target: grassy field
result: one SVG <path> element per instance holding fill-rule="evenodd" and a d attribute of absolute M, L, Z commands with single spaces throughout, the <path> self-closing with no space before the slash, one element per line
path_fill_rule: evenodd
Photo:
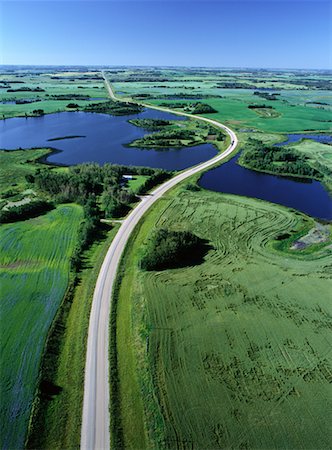
<path fill-rule="evenodd" d="M 311 73 L 304 76 L 294 72 L 282 72 L 248 71 L 244 73 L 242 71 L 208 70 L 163 69 L 159 71 L 159 75 L 146 75 L 141 71 L 136 72 L 128 70 L 116 76 L 110 73 L 109 77 L 117 93 L 123 97 L 133 98 L 137 95 L 149 95 L 144 100 L 153 104 L 166 103 L 170 105 L 180 102 L 189 103 L 200 100 L 214 107 L 218 112 L 207 116 L 221 121 L 237 129 L 246 128 L 252 128 L 271 133 L 297 132 L 312 130 L 327 131 L 331 129 L 330 117 L 332 108 L 332 104 L 329 90 L 331 81 L 331 76 L 327 74 Z M 251 109 L 247 107 L 252 104 L 271 107 L 274 109 Z M 272 101 L 269 97 L 272 93 L 276 94 Z M 163 79 L 168 81 L 158 81 L 158 76 Z"/>
<path fill-rule="evenodd" d="M 327 169 L 327 173 L 323 180 L 326 185 L 331 192 L 332 190 L 332 181 L 330 175 L 332 171 L 332 146 L 324 144 L 310 140 L 304 140 L 294 145 L 293 143 L 292 147 L 300 152 L 305 154 L 313 164 L 318 163 Z"/>
<path fill-rule="evenodd" d="M 83 254 L 84 268 L 79 274 L 79 281 L 75 289 L 68 314 L 64 315 L 63 327 L 65 331 L 58 344 L 60 355 L 54 362 L 54 370 L 51 378 L 53 383 L 62 388 L 59 393 L 42 404 L 34 421 L 34 426 L 29 437 L 29 444 L 36 448 L 55 450 L 79 448 L 84 386 L 84 374 L 87 334 L 91 304 L 95 285 L 100 268 L 108 248 L 120 225 L 115 223 L 115 226 L 104 231 L 103 235 Z"/>
<path fill-rule="evenodd" d="M 82 208 L 76 205 L 69 204 L 60 206 L 47 214 L 30 220 L 2 226 L 0 230 L 1 238 L 1 252 L 0 273 L 2 298 L 1 317 L 1 398 L 2 405 L 1 418 L 1 448 L 22 448 L 28 423 L 31 406 L 36 387 L 40 361 L 49 328 L 66 290 L 69 279 L 69 265 L 70 257 L 75 246 L 78 227 L 82 217 Z"/>
<path fill-rule="evenodd" d="M 218 113 L 205 115 L 207 117 L 218 120 L 229 125 L 237 129 L 245 128 L 256 129 L 270 133 L 276 133 L 297 132 L 313 130 L 322 131 L 329 131 L 331 128 L 330 118 L 331 112 L 327 110 L 321 110 L 308 107 L 298 104 L 292 105 L 279 100 L 273 102 L 273 107 L 278 114 L 276 117 L 266 118 L 260 116 L 255 111 L 248 108 L 248 105 L 254 102 L 264 104 L 264 101 L 257 102 L 254 97 L 253 92 L 238 92 L 229 94 L 222 98 L 208 99 L 203 101 L 218 111 Z M 159 104 L 160 100 L 150 100 L 151 104 Z M 169 104 L 176 102 L 172 100 L 166 102 Z"/>
<path fill-rule="evenodd" d="M 331 354 L 331 326 L 329 308 L 331 250 L 329 241 L 317 252 L 305 253 L 287 248 L 284 252 L 277 250 L 273 243 L 275 238 L 283 233 L 305 234 L 314 224 L 313 220 L 283 207 L 255 200 L 204 191 L 190 192 L 178 188 L 170 194 L 149 213 L 127 250 L 124 262 L 125 271 L 118 298 L 117 341 L 120 401 L 118 410 L 121 414 L 125 448 L 135 448 L 135 442 L 144 443 L 146 448 L 321 448 L 329 448 L 331 416 L 328 412 L 329 384 L 331 380 L 331 368 L 328 362 Z M 189 230 L 208 240 L 212 247 L 203 264 L 193 267 L 147 273 L 139 271 L 137 262 L 153 228 L 168 227 L 175 230 Z"/>
<path fill-rule="evenodd" d="M 48 154 L 51 151 L 47 149 L 33 149 L 29 150 L 22 150 L 8 151 L 0 150 L 0 196 L 7 190 L 20 192 L 28 186 L 25 178 L 28 175 L 33 175 L 36 169 L 42 167 L 42 165 L 35 162 L 35 160 Z"/>
<path fill-rule="evenodd" d="M 94 79 L 98 77 L 98 73 L 85 71 L 85 72 L 76 71 L 70 73 L 59 70 L 51 74 L 43 68 L 35 73 L 32 68 L 30 71 L 21 73 L 18 69 L 15 73 L 6 74 L 6 72 L 0 72 L 0 86 L 4 88 L 0 92 L 1 112 L 0 118 L 7 118 L 19 116 L 32 115 L 34 110 L 39 109 L 43 109 L 45 113 L 51 113 L 69 110 L 66 106 L 70 103 L 78 104 L 81 108 L 92 102 L 98 102 L 107 99 L 108 95 L 104 87 L 102 78 Z M 9 91 L 23 88 L 27 88 L 32 90 L 13 92 Z M 27 101 L 30 103 L 14 103 L 17 101 Z M 37 88 L 41 89 L 38 91 L 33 91 Z M 60 96 L 66 96 L 65 100 Z"/>
<path fill-rule="evenodd" d="M 134 193 L 138 191 L 138 190 L 149 178 L 149 176 L 143 175 L 134 175 L 133 178 L 128 180 L 127 184 L 129 189 L 133 191 Z"/>

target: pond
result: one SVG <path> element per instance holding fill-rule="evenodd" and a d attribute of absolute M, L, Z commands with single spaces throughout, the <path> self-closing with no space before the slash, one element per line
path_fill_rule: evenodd
<path fill-rule="evenodd" d="M 65 112 L 47 115 L 39 117 L 6 119 L 0 122 L 0 149 L 10 149 L 40 147 L 51 147 L 61 151 L 52 154 L 47 158 L 47 162 L 68 165 L 72 165 L 84 162 L 96 162 L 102 164 L 108 162 L 117 164 L 145 166 L 173 170 L 180 170 L 192 166 L 209 159 L 217 154 L 216 148 L 211 144 L 207 144 L 179 149 L 151 150 L 138 149 L 133 147 L 129 148 L 124 145 L 147 134 L 147 131 L 128 123 L 128 119 L 141 118 L 147 118 L 171 120 L 185 120 L 183 117 L 155 110 L 146 110 L 142 113 L 128 116 L 113 116 L 101 114 L 78 112 Z M 70 139 L 53 140 L 55 138 L 62 138 L 70 135 Z M 72 136 L 78 136 L 77 140 Z"/>
<path fill-rule="evenodd" d="M 330 135 L 321 134 L 317 135 L 312 134 L 288 134 L 287 136 L 287 140 L 280 143 L 275 144 L 275 146 L 282 146 L 298 142 L 302 139 L 308 139 L 313 140 L 320 143 L 325 143 L 327 144 L 332 143 L 332 136 Z"/>
<path fill-rule="evenodd" d="M 220 192 L 245 196 L 253 197 L 293 208 L 301 211 L 313 217 L 328 220 L 332 220 L 332 200 L 328 193 L 320 182 L 313 180 L 300 180 L 266 174 L 241 167 L 237 162 L 239 154 L 228 162 L 203 174 L 198 184 L 204 188 Z"/>

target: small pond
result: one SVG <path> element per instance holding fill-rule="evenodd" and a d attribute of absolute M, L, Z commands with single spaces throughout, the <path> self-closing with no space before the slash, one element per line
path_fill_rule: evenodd
<path fill-rule="evenodd" d="M 287 140 L 280 143 L 275 144 L 275 146 L 282 146 L 298 142 L 302 139 L 308 139 L 313 140 L 320 143 L 324 143 L 327 144 L 332 143 L 332 136 L 323 134 L 316 135 L 304 134 L 288 134 L 287 136 Z"/>

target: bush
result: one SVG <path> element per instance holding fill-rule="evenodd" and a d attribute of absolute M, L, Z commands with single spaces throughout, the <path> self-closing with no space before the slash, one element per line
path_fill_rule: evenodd
<path fill-rule="evenodd" d="M 189 231 L 172 231 L 165 229 L 160 229 L 155 234 L 147 245 L 147 249 L 140 262 L 140 267 L 147 271 L 181 267 L 192 265 L 202 262 L 204 256 L 209 248 L 206 244 L 205 240 L 201 239 Z"/>
<path fill-rule="evenodd" d="M 0 211 L 0 223 L 7 223 L 14 222 L 31 218 L 38 216 L 51 210 L 54 208 L 54 204 L 41 200 L 35 201 L 18 206 L 11 207 L 10 209 Z"/>

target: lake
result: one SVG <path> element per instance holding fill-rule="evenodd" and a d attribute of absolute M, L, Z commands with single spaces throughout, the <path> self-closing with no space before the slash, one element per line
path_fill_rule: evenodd
<path fill-rule="evenodd" d="M 228 162 L 203 174 L 199 182 L 201 187 L 215 191 L 226 193 L 252 197 L 294 208 L 314 217 L 328 220 L 332 220 L 332 200 L 328 193 L 320 182 L 313 180 L 305 180 L 301 181 L 283 177 L 271 175 L 244 168 L 237 163 L 239 154 Z"/>
<path fill-rule="evenodd" d="M 129 119 L 142 119 L 147 118 L 171 120 L 185 120 L 183 117 L 155 110 L 146 110 L 141 113 L 128 116 L 113 116 L 102 114 L 79 112 L 65 112 L 29 118 L 13 118 L 0 121 L 0 149 L 10 149 L 40 147 L 51 147 L 61 151 L 50 155 L 47 159 L 48 162 L 57 164 L 72 165 L 84 162 L 96 162 L 102 164 L 108 162 L 117 164 L 145 166 L 173 170 L 180 170 L 192 166 L 209 159 L 217 154 L 216 148 L 211 144 L 207 144 L 179 149 L 147 150 L 132 147 L 128 148 L 124 145 L 147 134 L 147 131 L 128 123 Z M 85 136 L 76 138 L 56 140 L 48 140 L 66 136 Z"/>
<path fill-rule="evenodd" d="M 108 162 L 118 164 L 144 166 L 174 170 L 180 170 L 195 165 L 216 155 L 217 149 L 211 144 L 207 144 L 179 149 L 147 150 L 124 146 L 128 143 L 145 135 L 147 131 L 128 123 L 128 119 L 141 118 L 149 118 L 169 120 L 185 120 L 185 118 L 169 113 L 146 109 L 143 113 L 127 116 L 117 116 L 80 112 L 65 112 L 30 118 L 15 118 L 0 121 L 0 149 L 10 149 L 40 147 L 51 147 L 61 151 L 48 156 L 47 161 L 51 163 L 70 165 L 91 161 L 102 164 Z M 202 176 L 199 183 L 202 187 L 216 191 L 258 198 L 297 209 L 317 218 L 332 220 L 332 211 L 331 198 L 320 182 L 308 180 L 302 182 L 287 178 L 262 173 L 243 168 L 237 164 L 238 155 L 229 162 L 209 171 Z M 319 142 L 332 142 L 331 136 L 323 135 L 290 134 L 285 142 L 277 145 L 284 145 L 298 141 L 304 138 L 314 139 Z M 53 140 L 61 137 L 61 140 Z"/>

